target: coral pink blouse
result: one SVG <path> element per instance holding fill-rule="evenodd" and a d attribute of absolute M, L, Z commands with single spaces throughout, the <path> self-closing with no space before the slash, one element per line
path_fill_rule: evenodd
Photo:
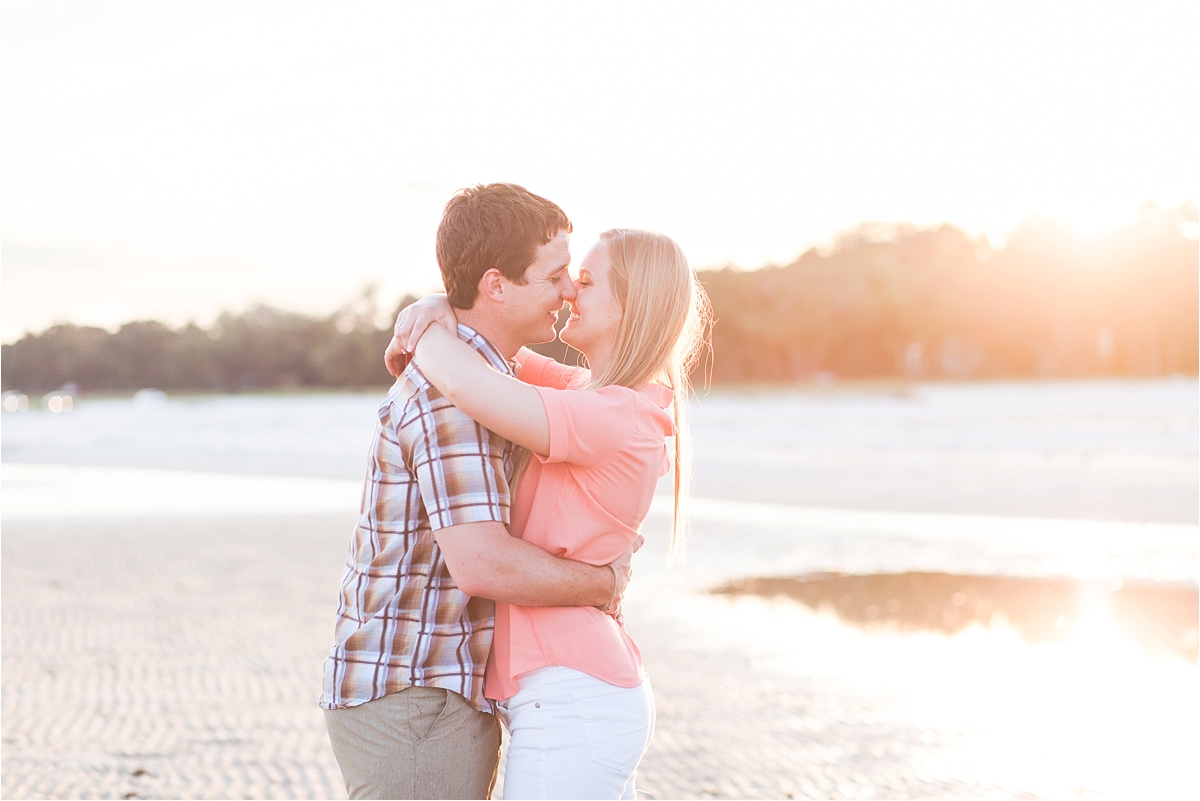
<path fill-rule="evenodd" d="M 566 389 L 580 372 L 534 353 L 524 358 L 521 379 L 537 387 L 549 419 L 550 453 L 546 458 L 535 454 L 518 486 L 513 506 L 510 533 L 552 554 L 595 565 L 607 564 L 622 554 L 638 535 L 638 529 L 648 512 L 657 481 L 671 468 L 664 438 L 674 435 L 673 419 L 667 410 L 674 393 L 662 385 L 648 384 L 632 389 L 616 385 L 590 390 Z M 485 697 L 498 700 L 511 697 L 518 691 L 517 676 L 547 665 L 568 666 L 620 687 L 636 687 L 642 680 L 641 653 L 615 618 L 593 607 L 525 607 L 497 602 L 494 639 L 486 670 Z"/>

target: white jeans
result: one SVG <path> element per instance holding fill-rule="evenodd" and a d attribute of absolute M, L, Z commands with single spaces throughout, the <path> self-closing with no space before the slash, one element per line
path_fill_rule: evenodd
<path fill-rule="evenodd" d="M 519 676 L 517 695 L 498 703 L 498 713 L 510 733 L 503 791 L 504 799 L 635 799 L 635 771 L 653 732 L 655 712 L 652 691 L 648 677 L 635 688 L 620 688 L 569 667 L 549 666 Z"/>

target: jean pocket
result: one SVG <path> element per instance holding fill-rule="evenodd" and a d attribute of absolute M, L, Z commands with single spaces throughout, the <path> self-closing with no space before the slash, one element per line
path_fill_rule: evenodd
<path fill-rule="evenodd" d="M 588 738 L 593 761 L 627 775 L 632 775 L 649 743 L 651 714 L 640 688 L 626 688 L 612 687 L 601 690 L 573 693 L 573 698 Z"/>

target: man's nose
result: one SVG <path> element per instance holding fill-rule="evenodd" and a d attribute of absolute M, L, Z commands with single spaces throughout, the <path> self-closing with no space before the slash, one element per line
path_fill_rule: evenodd
<path fill-rule="evenodd" d="M 575 298 L 577 293 L 577 289 L 574 281 L 568 280 L 559 295 L 566 301 L 573 301 Z"/>

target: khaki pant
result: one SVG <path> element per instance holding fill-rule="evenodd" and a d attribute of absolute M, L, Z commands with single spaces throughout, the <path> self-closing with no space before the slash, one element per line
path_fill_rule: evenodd
<path fill-rule="evenodd" d="M 501 738 L 497 717 L 474 709 L 462 695 L 440 688 L 410 687 L 358 706 L 325 711 L 325 720 L 331 744 L 351 799 L 488 799 L 495 783 Z"/>

